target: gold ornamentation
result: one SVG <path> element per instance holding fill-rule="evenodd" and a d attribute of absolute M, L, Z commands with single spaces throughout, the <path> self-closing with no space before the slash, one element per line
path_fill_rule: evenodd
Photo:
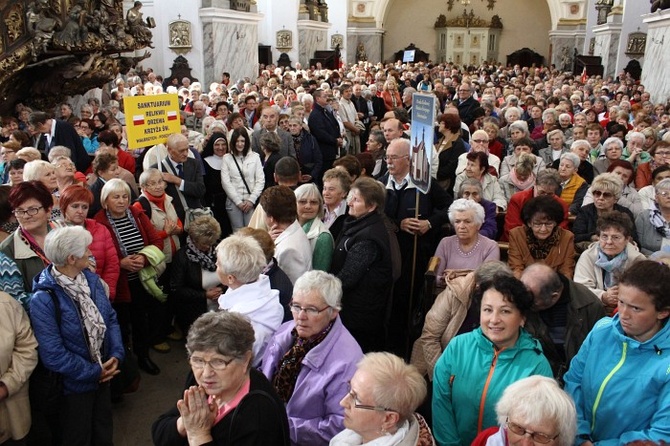
<path fill-rule="evenodd" d="M 22 34 L 22 30 L 24 26 L 23 18 L 24 16 L 21 4 L 16 4 L 9 13 L 4 21 L 6 26 L 7 32 L 8 40 L 7 44 L 10 45 L 18 39 Z"/>

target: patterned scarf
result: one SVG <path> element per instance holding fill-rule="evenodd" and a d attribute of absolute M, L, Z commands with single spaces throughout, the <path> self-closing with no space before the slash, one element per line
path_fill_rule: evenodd
<path fill-rule="evenodd" d="M 91 298 L 91 290 L 84 274 L 80 273 L 73 279 L 72 279 L 58 271 L 57 268 L 52 268 L 52 274 L 57 284 L 60 285 L 75 304 L 80 314 L 87 337 L 87 343 L 92 360 L 102 365 L 102 358 L 101 351 L 106 331 L 106 326 L 101 314 L 97 307 Z"/>
<path fill-rule="evenodd" d="M 309 351 L 320 344 L 330 332 L 334 324 L 334 318 L 324 330 L 311 339 L 305 339 L 298 337 L 297 330 L 294 328 L 291 333 L 294 340 L 292 347 L 286 353 L 281 360 L 273 378 L 273 385 L 279 396 L 287 404 L 293 393 L 298 376 L 302 366 L 302 362 Z"/>
<path fill-rule="evenodd" d="M 628 259 L 627 254 L 627 249 L 624 248 L 622 252 L 610 259 L 601 249 L 600 244 L 597 247 L 597 258 L 595 262 L 595 266 L 599 267 L 605 271 L 604 278 L 604 285 L 605 289 L 608 289 L 616 284 L 616 277 L 618 273 L 622 272 Z"/>
<path fill-rule="evenodd" d="M 300 151 L 302 140 L 303 133 L 302 131 L 297 135 L 291 135 L 293 140 L 294 150 L 295 148 L 296 156 L 297 160 L 300 160 Z"/>
<path fill-rule="evenodd" d="M 119 244 L 120 249 L 122 254 L 122 259 L 128 256 L 127 248 L 125 246 L 121 238 L 115 223 L 114 219 L 111 215 L 107 209 L 106 211 L 106 215 L 109 222 L 114 232 L 116 238 Z M 126 217 L 131 223 L 136 230 L 141 233 L 138 228 L 137 223 L 131 213 L 130 209 L 126 209 Z"/>
<path fill-rule="evenodd" d="M 654 206 L 650 210 L 650 223 L 662 237 L 666 238 L 670 238 L 670 223 L 667 222 L 660 211 L 658 203 L 654 202 Z"/>
<path fill-rule="evenodd" d="M 186 255 L 189 261 L 200 265 L 200 266 L 208 271 L 212 272 L 216 271 L 216 251 L 213 245 L 207 252 L 203 252 L 196 247 L 190 235 L 187 238 L 187 244 Z"/>
<path fill-rule="evenodd" d="M 558 227 L 555 227 L 553 232 L 547 239 L 543 240 L 537 239 L 532 231 L 532 229 L 526 226 L 526 233 L 528 246 L 531 256 L 536 260 L 542 260 L 546 258 L 553 247 L 558 243 L 559 235 Z"/>

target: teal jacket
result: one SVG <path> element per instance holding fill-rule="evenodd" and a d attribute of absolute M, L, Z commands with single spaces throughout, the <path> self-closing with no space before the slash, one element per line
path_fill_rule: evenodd
<path fill-rule="evenodd" d="M 432 408 L 433 412 L 433 434 L 439 446 L 451 446 L 470 445 L 481 430 L 498 425 L 495 406 L 507 386 L 521 379 L 534 375 L 553 376 L 550 365 L 543 353 L 540 343 L 522 328 L 517 342 L 513 347 L 497 351 L 479 328 L 472 332 L 456 336 L 448 345 L 435 366 Z"/>
<path fill-rule="evenodd" d="M 565 389 L 574 399 L 577 411 L 577 435 L 590 435 L 596 446 L 624 445 L 637 440 L 645 440 L 657 443 L 670 438 L 670 324 L 666 324 L 656 335 L 646 342 L 641 343 L 624 335 L 618 314 L 612 318 L 604 318 L 597 323 L 572 361 L 568 372 L 564 375 Z M 579 439 L 575 444 L 580 444 L 584 439 Z"/>

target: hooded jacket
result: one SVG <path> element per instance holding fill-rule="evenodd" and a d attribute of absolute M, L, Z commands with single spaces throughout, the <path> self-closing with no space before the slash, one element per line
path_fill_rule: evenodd
<path fill-rule="evenodd" d="M 636 440 L 645 440 L 657 443 L 670 438 L 670 376 L 668 372 L 670 361 L 670 324 L 666 324 L 655 336 L 645 342 L 639 342 L 625 335 L 618 314 L 611 318 L 601 319 L 588 336 L 564 377 L 566 390 L 574 399 L 577 411 L 577 435 L 590 435 L 595 446 L 606 446 L 623 445 Z M 578 438 L 576 444 L 585 441 Z"/>
<path fill-rule="evenodd" d="M 534 375 L 552 377 L 552 370 L 542 351 L 541 344 L 522 328 L 516 343 L 513 347 L 497 350 L 492 342 L 485 337 L 480 327 L 472 332 L 457 336 L 451 340 L 444 353 L 437 362 L 433 378 L 433 433 L 439 446 L 470 444 L 481 430 L 498 424 L 495 407 L 505 388 L 516 381 Z"/>

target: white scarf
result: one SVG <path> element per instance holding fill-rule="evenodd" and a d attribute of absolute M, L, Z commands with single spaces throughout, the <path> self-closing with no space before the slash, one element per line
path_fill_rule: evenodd
<path fill-rule="evenodd" d="M 331 439 L 329 446 L 352 446 L 356 445 L 375 446 L 394 446 L 400 444 L 405 438 L 409 430 L 409 423 L 406 419 L 403 423 L 393 435 L 388 433 L 369 442 L 363 444 L 361 436 L 352 430 L 346 429 L 341 432 Z"/>
<path fill-rule="evenodd" d="M 221 157 L 214 155 L 213 155 L 206 157 L 205 160 L 209 165 L 213 169 L 219 171 L 221 170 L 223 157 Z"/>

